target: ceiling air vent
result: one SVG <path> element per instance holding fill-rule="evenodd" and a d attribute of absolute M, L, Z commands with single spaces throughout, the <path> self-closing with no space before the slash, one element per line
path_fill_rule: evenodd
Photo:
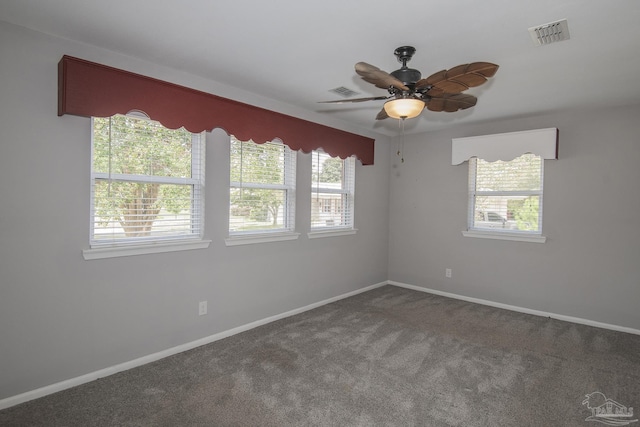
<path fill-rule="evenodd" d="M 544 45 L 569 39 L 570 38 L 569 34 L 568 23 L 566 19 L 565 19 L 534 27 L 529 28 L 529 32 L 533 41 L 536 46 Z"/>
<path fill-rule="evenodd" d="M 342 86 L 330 90 L 330 92 L 335 93 L 345 98 L 348 98 L 359 94 L 359 92 L 354 91 L 346 87 Z"/>

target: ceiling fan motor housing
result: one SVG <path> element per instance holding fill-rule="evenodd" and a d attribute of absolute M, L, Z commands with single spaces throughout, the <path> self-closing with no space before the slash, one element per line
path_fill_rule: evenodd
<path fill-rule="evenodd" d="M 404 67 L 390 73 L 392 76 L 399 80 L 404 84 L 408 86 L 412 86 L 421 79 L 421 72 L 415 69 Z"/>

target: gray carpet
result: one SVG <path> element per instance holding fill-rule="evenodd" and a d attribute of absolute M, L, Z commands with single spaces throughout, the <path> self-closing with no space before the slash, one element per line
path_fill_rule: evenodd
<path fill-rule="evenodd" d="M 568 426 L 605 425 L 585 420 L 593 413 L 583 402 L 587 394 L 598 391 L 622 405 L 640 408 L 640 336 L 600 329 L 488 307 L 391 286 L 384 286 L 187 352 L 1 411 L 0 426 L 470 426 Z M 618 418 L 624 421 L 638 416 Z"/>

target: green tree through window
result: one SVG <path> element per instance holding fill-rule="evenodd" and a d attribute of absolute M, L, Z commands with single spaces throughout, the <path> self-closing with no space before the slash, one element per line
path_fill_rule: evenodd
<path fill-rule="evenodd" d="M 312 151 L 312 175 L 311 230 L 320 231 L 332 228 L 352 229 L 354 220 L 355 164 L 355 159 L 350 157 L 343 160 L 338 157 L 332 157 L 321 150 Z"/>
<path fill-rule="evenodd" d="M 525 154 L 510 161 L 501 161 L 489 162 L 482 159 L 471 159 L 470 164 L 470 183 L 469 192 L 473 215 L 470 219 L 470 228 L 477 229 L 506 230 L 541 233 L 541 209 L 542 197 L 543 163 L 541 157 L 531 154 Z"/>
<path fill-rule="evenodd" d="M 93 241 L 196 235 L 200 235 L 201 220 L 198 214 L 203 180 L 202 149 L 199 135 L 194 135 L 183 128 L 175 130 L 165 128 L 160 123 L 139 117 L 117 115 L 112 117 L 93 119 L 93 153 L 92 158 L 93 194 Z"/>
<path fill-rule="evenodd" d="M 231 136 L 230 153 L 230 214 L 229 229 L 230 233 L 239 232 L 255 232 L 279 230 L 293 230 L 293 215 L 295 191 L 295 154 L 285 144 L 270 142 L 259 144 L 248 141 L 240 141 Z"/>

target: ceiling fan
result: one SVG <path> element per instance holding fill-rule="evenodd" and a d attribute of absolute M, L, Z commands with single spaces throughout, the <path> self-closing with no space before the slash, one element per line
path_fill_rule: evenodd
<path fill-rule="evenodd" d="M 419 70 L 406 67 L 408 63 L 417 50 L 411 46 L 403 46 L 395 49 L 394 53 L 402 67 L 390 74 L 374 66 L 364 62 L 358 62 L 355 66 L 355 70 L 363 79 L 379 88 L 388 90 L 390 96 L 378 96 L 362 98 L 328 101 L 323 103 L 351 103 L 375 100 L 388 100 L 376 117 L 378 121 L 389 117 L 403 120 L 418 116 L 426 106 L 429 111 L 442 112 L 453 112 L 473 107 L 478 102 L 475 96 L 461 93 L 472 87 L 480 86 L 495 75 L 499 66 L 488 62 L 476 62 L 460 65 L 450 69 L 437 72 L 423 79 Z"/>

